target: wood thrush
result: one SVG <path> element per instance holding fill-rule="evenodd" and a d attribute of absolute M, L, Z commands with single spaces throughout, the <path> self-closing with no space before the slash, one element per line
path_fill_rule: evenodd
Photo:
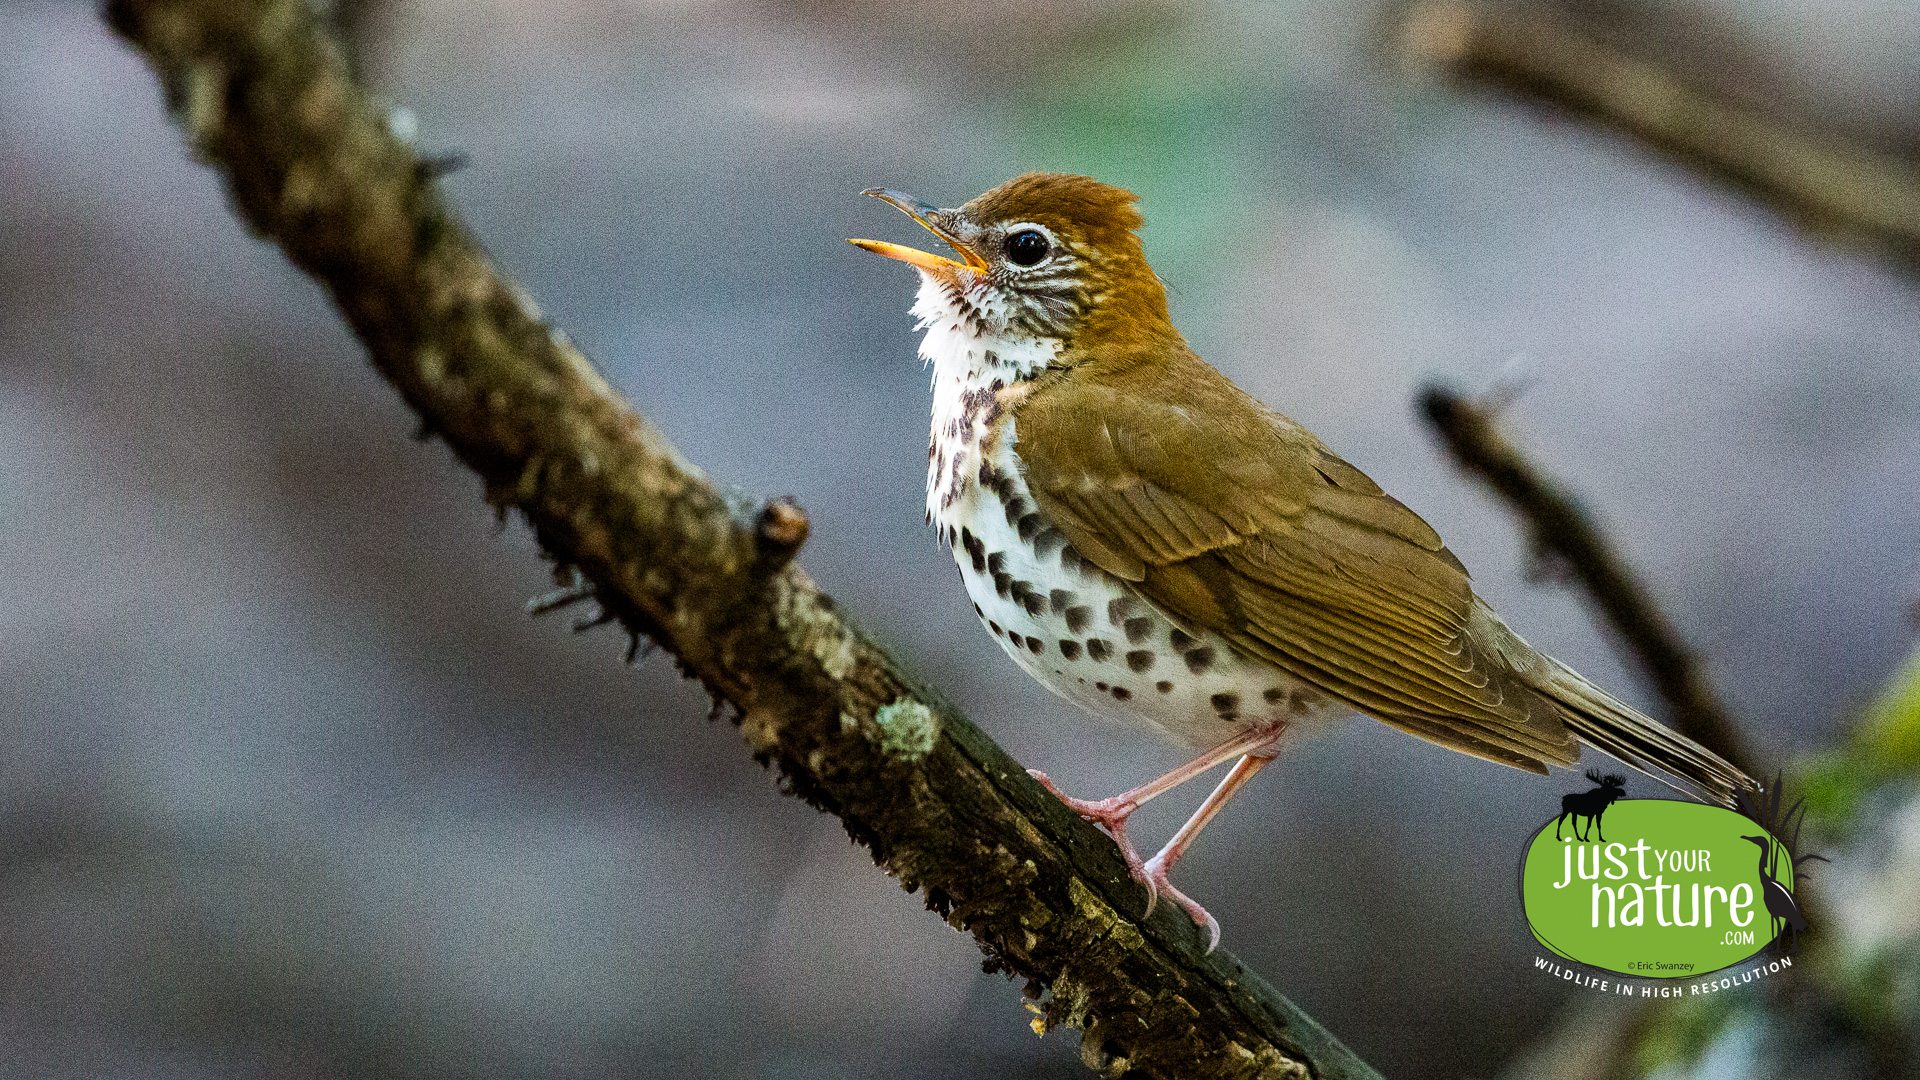
<path fill-rule="evenodd" d="M 1427 523 L 1293 421 L 1254 400 L 1194 353 L 1170 321 L 1162 285 L 1144 258 L 1134 194 L 1085 177 L 1029 172 L 951 210 L 879 188 L 865 192 L 900 208 L 954 249 L 959 259 L 867 239 L 852 243 L 914 266 L 922 279 L 912 312 L 926 332 L 919 353 L 935 370 L 926 506 L 929 520 L 952 551 L 979 618 L 1018 664 L 1047 687 L 1090 710 L 1149 725 L 1202 753 L 1185 766 L 1114 798 L 1087 802 L 1054 793 L 1111 835 L 1151 898 L 1167 894 L 1219 940 L 1218 922 L 1167 881 L 1168 870 L 1225 802 L 1293 738 L 1357 711 L 1448 748 L 1537 773 L 1576 762 L 1581 742 L 1723 804 L 1754 783 L 1730 763 L 1615 699 L 1513 633 L 1472 590 L 1467 572 Z M 1231 759 L 1234 767 L 1161 851 L 1143 860 L 1127 837 L 1127 819 L 1142 803 Z"/>

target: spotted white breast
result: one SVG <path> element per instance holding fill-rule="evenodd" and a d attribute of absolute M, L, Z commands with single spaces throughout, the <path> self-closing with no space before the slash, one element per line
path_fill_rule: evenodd
<path fill-rule="evenodd" d="M 1136 594 L 1129 584 L 1077 555 L 1062 532 L 1045 521 L 1028 490 L 1016 453 L 1018 433 L 1011 406 L 1060 350 L 1058 341 L 1011 336 L 985 311 L 962 316 L 942 285 L 927 278 L 913 310 L 926 332 L 919 351 L 933 368 L 933 404 L 927 486 L 927 518 L 951 549 L 977 614 L 1011 658 L 1046 687 L 1096 713 L 1157 728 L 1172 740 L 1195 747 L 1211 747 L 1255 723 L 1285 719 L 1296 729 L 1346 713 L 1269 664 L 1244 659 L 1213 633 L 1183 629 Z"/>

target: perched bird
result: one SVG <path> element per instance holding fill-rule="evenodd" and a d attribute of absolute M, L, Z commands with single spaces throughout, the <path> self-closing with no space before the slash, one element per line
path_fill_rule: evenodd
<path fill-rule="evenodd" d="M 1165 893 L 1219 941 L 1218 922 L 1167 881 L 1168 870 L 1226 801 L 1294 737 L 1358 711 L 1448 748 L 1537 773 L 1576 762 L 1583 742 L 1643 771 L 1658 770 L 1723 804 L 1754 782 L 1713 753 L 1628 707 L 1518 637 L 1473 593 L 1466 570 L 1429 525 L 1295 422 L 1254 400 L 1194 353 L 1170 321 L 1163 287 L 1143 255 L 1134 194 L 1086 177 L 1028 172 L 952 210 L 888 190 L 866 191 L 905 212 L 955 250 L 957 259 L 879 241 L 851 242 L 917 268 L 921 282 L 912 312 L 925 332 L 919 353 L 934 369 L 926 506 L 929 520 L 951 548 L 979 618 L 1020 666 L 1053 691 L 1096 712 L 1146 724 L 1201 753 L 1188 764 L 1113 799 L 1071 799 L 1034 774 L 1076 811 L 1109 832 L 1152 899 Z M 1154 857 L 1142 859 L 1126 835 L 1128 815 L 1150 799 L 1231 759 L 1236 763 L 1192 817 Z"/>

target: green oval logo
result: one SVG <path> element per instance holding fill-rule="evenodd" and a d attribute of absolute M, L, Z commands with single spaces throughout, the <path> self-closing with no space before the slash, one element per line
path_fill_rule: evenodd
<path fill-rule="evenodd" d="M 1542 827 L 1529 845 L 1521 866 L 1522 903 L 1535 939 L 1562 958 L 1615 973 L 1642 978 L 1689 978 L 1726 968 L 1757 955 L 1800 918 L 1791 901 L 1794 878 L 1790 852 L 1754 820 L 1722 807 L 1670 800 L 1609 800 L 1584 818 L 1576 807 Z"/>

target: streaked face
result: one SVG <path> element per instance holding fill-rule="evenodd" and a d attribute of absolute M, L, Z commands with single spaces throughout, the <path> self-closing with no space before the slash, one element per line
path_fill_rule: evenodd
<path fill-rule="evenodd" d="M 1065 338 L 1092 301 L 1090 285 L 1095 253 L 1073 238 L 1067 223 L 1051 223 L 1024 216 L 984 216 L 974 202 L 960 208 L 938 209 L 894 192 L 868 192 L 902 209 L 955 250 L 959 260 L 893 244 L 861 240 L 854 244 L 912 265 L 943 290 L 958 317 L 980 324 L 982 331 L 1012 333 L 1028 337 Z"/>

